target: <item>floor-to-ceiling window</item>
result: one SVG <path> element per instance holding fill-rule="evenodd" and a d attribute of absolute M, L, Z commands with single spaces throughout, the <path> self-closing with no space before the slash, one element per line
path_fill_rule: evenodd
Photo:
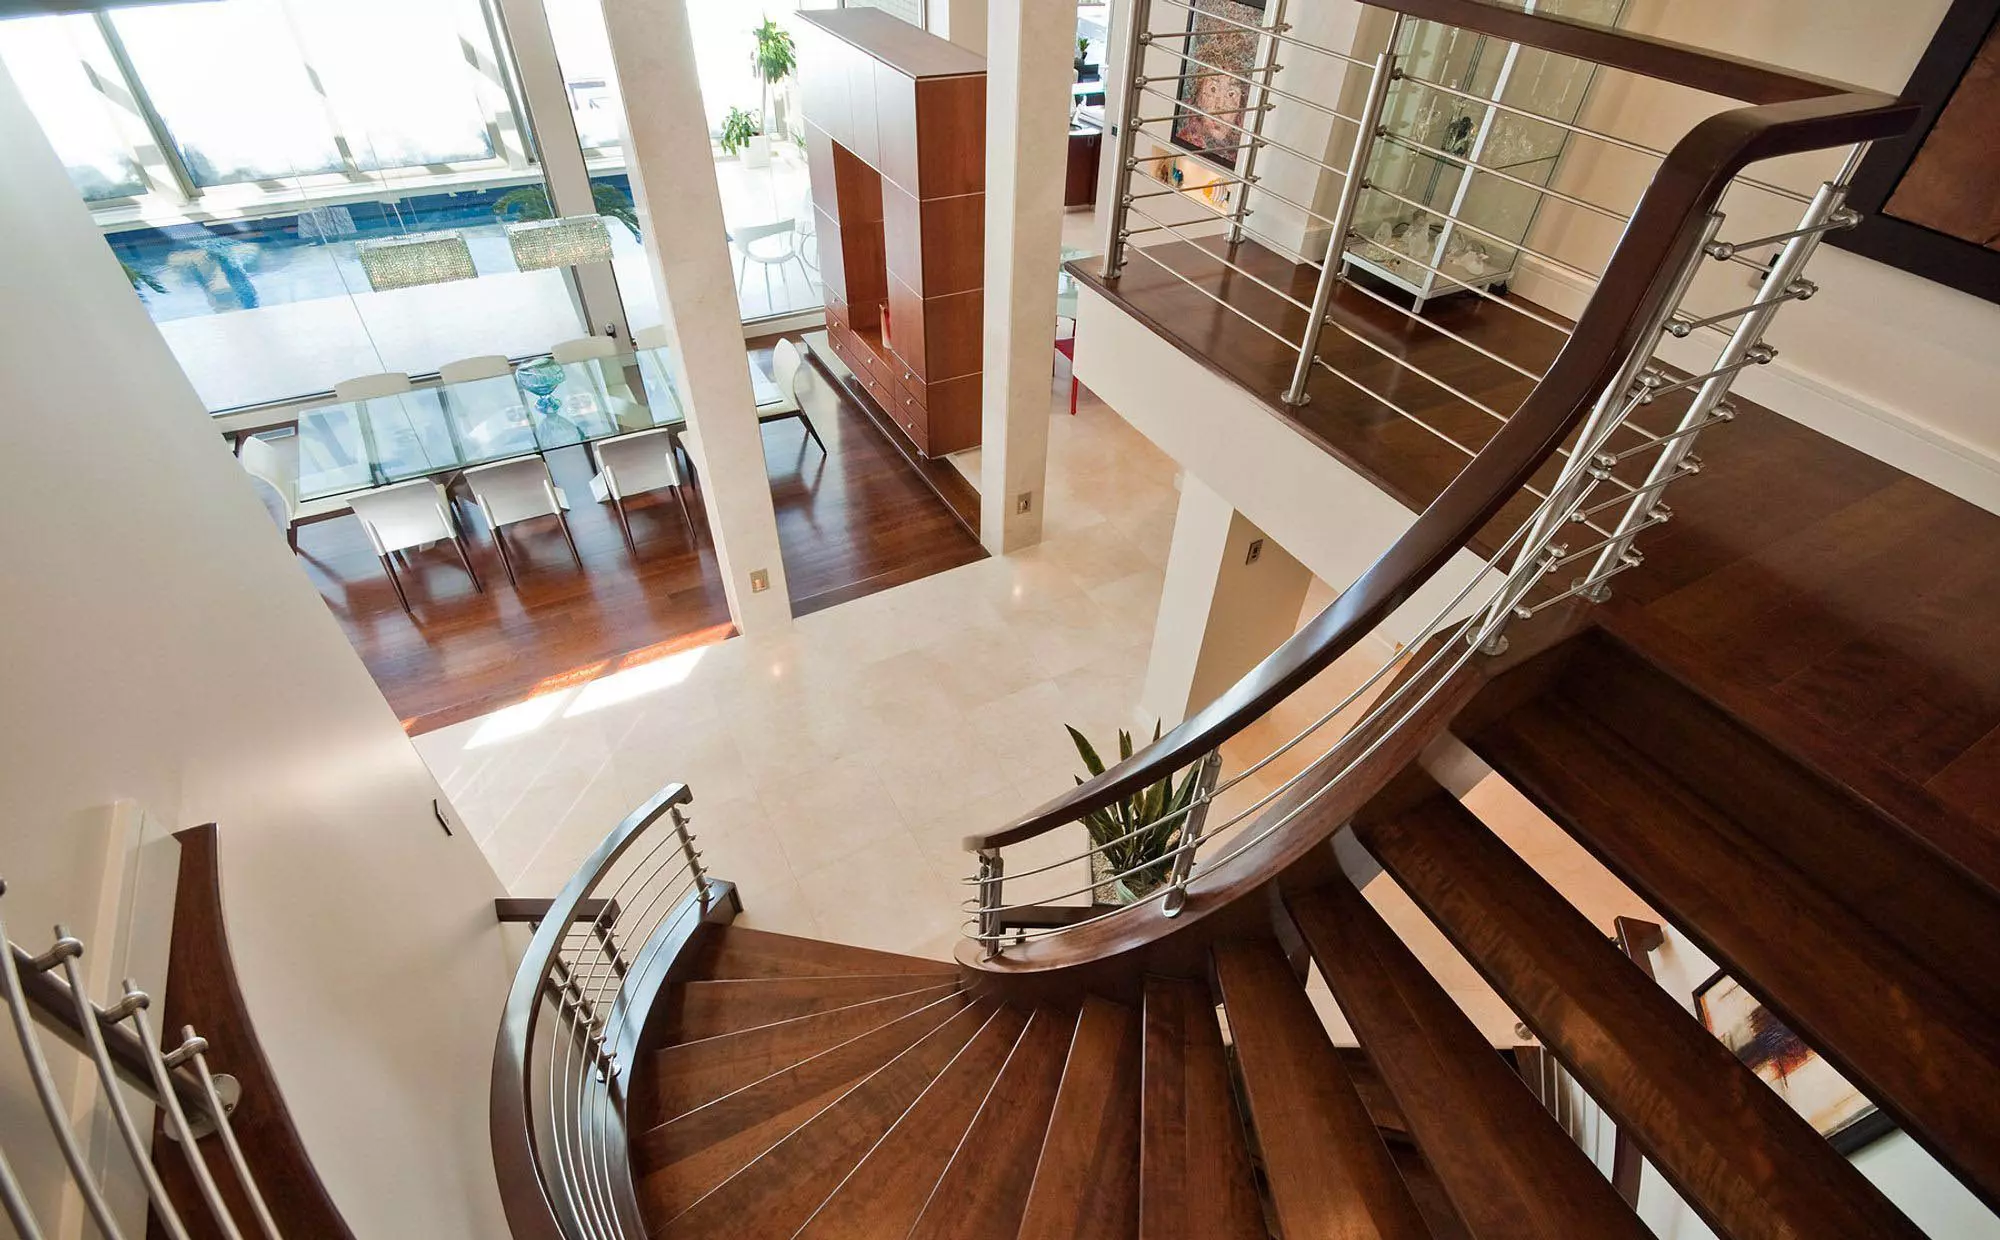
<path fill-rule="evenodd" d="M 382 371 L 427 372 L 468 355 L 531 355 L 584 331 L 565 270 L 519 270 L 503 230 L 504 221 L 548 215 L 549 199 L 494 18 L 481 0 L 209 0 L 0 22 L 0 58 L 36 113 L 144 302 L 210 409 L 222 410 L 322 393 L 344 379 Z M 379 243 L 434 232 L 460 280 L 411 284 L 382 264 Z"/>
<path fill-rule="evenodd" d="M 793 15 L 801 8 L 832 7 L 831 0 L 702 0 L 687 7 L 742 317 L 750 321 L 814 310 L 823 305 L 795 71 L 783 72 Z M 594 183 L 626 189 L 616 81 L 599 0 L 544 0 L 577 127 Z M 629 322 L 636 331 L 661 321 L 639 245 L 629 237 L 614 236 L 615 266 Z M 770 65 L 771 82 L 755 66 Z"/>

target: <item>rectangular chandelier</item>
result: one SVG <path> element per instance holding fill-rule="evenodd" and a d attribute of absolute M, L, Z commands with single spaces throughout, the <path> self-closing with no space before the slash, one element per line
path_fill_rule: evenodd
<path fill-rule="evenodd" d="M 524 271 L 611 261 L 612 243 L 605 216 L 581 215 L 508 224 L 506 232 L 518 269 Z"/>
<path fill-rule="evenodd" d="M 357 254 L 372 290 L 382 291 L 475 278 L 477 274 L 465 237 L 455 232 L 435 232 L 358 242 Z"/>

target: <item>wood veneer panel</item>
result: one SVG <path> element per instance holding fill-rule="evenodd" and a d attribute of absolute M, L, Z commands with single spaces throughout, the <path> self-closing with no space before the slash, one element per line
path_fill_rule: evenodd
<path fill-rule="evenodd" d="M 928 297 L 976 290 L 983 287 L 985 196 L 981 192 L 945 197 L 925 197 L 921 203 L 922 281 L 916 286 Z"/>
<path fill-rule="evenodd" d="M 1362 842 L 1619 1124 L 1718 1234 L 1766 1240 L 1812 1235 L 1860 1235 L 1916 1239 L 1920 1232 L 1801 1116 L 1450 795 L 1433 786 L 1420 803 L 1380 819 L 1366 812 L 1355 821 Z"/>
<path fill-rule="evenodd" d="M 932 451 L 939 454 L 954 452 L 977 445 L 982 437 L 982 376 L 975 374 L 927 385 L 926 403 Z"/>
<path fill-rule="evenodd" d="M 352 1240 L 353 1235 L 320 1178 L 284 1102 L 282 1091 L 257 1037 L 235 973 L 224 916 L 216 825 L 206 824 L 176 832 L 180 853 L 164 1007 L 157 1021 L 162 1038 L 177 1044 L 181 1028 L 191 1025 L 210 1044 L 205 1056 L 212 1072 L 233 1074 L 242 1085 L 242 1097 L 230 1120 L 253 1177 L 280 1229 L 290 1235 Z M 222 1236 L 178 1147 L 164 1135 L 164 1119 L 155 1117 L 154 1165 L 193 1240 L 219 1240 Z M 221 1192 L 237 1219 L 251 1220 L 248 1202 L 217 1136 L 197 1141 Z M 165 1240 L 166 1233 L 158 1218 L 149 1214 L 148 1236 Z"/>
<path fill-rule="evenodd" d="M 920 192 L 918 155 L 918 103 L 917 84 L 913 79 L 887 66 L 878 65 L 876 78 L 878 130 L 880 137 L 880 158 L 878 166 L 883 177 L 914 197 Z"/>
<path fill-rule="evenodd" d="M 1552 1236 L 1588 1236 L 1596 1240 L 1643 1240 L 1651 1234 L 1414 956 L 1343 876 L 1319 889 L 1286 897 L 1286 905 L 1348 1020 L 1397 1099 L 1413 1135 L 1471 1234 L 1481 1240 L 1540 1240 Z"/>
<path fill-rule="evenodd" d="M 1231 940 L 1220 943 L 1212 951 L 1214 972 L 1226 1013 L 1262 1158 L 1268 1190 L 1282 1235 L 1333 1236 L 1351 1240 L 1429 1240 L 1429 1231 L 1283 951 L 1272 941 Z"/>
<path fill-rule="evenodd" d="M 912 77 L 984 72 L 984 58 L 877 9 L 858 7 L 850 9 L 801 11 L 799 15 L 804 21 L 870 53 Z"/>
<path fill-rule="evenodd" d="M 913 195 L 885 177 L 883 183 L 883 202 L 886 267 L 891 278 L 898 280 L 920 295 L 924 292 L 923 238 L 918 200 Z"/>
<path fill-rule="evenodd" d="M 886 353 L 893 353 L 896 366 L 886 375 L 886 382 L 891 387 L 906 369 L 922 380 L 928 372 L 927 348 L 929 335 L 927 313 L 929 303 L 899 278 L 892 275 L 888 281 L 888 301 L 890 313 L 890 340 Z M 877 374 L 878 381 L 885 376 Z"/>
<path fill-rule="evenodd" d="M 864 50 L 843 49 L 843 60 L 847 73 L 850 115 L 847 145 L 861 161 L 873 167 L 880 167 L 881 158 L 876 87 L 877 62 Z"/>
<path fill-rule="evenodd" d="M 1135 1240 L 1138 1226 L 1141 1017 L 1138 1010 L 1093 997 L 1082 1008 L 1018 1233 L 1018 1240 Z"/>
<path fill-rule="evenodd" d="M 805 125 L 805 145 L 813 204 L 823 216 L 837 223 L 840 215 L 838 188 L 839 183 L 833 141 L 821 126 L 809 120 Z"/>
<path fill-rule="evenodd" d="M 926 370 L 918 376 L 932 383 L 978 372 L 982 369 L 984 311 L 983 290 L 975 290 L 947 295 L 926 297 L 924 301 Z"/>
<path fill-rule="evenodd" d="M 729 979 L 845 976 L 896 973 L 955 978 L 956 970 L 945 962 L 731 925 L 719 927 L 704 940 L 691 975 L 707 980 Z"/>
<path fill-rule="evenodd" d="M 1025 1028 L 1028 1015 L 1012 1007 L 1001 1008 L 878 1143 L 866 1155 L 799 1232 L 800 1240 L 863 1240 L 906 1235 L 916 1221 Z"/>
<path fill-rule="evenodd" d="M 844 42 L 808 23 L 797 26 L 795 34 L 798 41 L 802 106 L 809 125 L 818 127 L 834 143 L 849 142 L 850 114 L 845 59 L 848 53 Z"/>
<path fill-rule="evenodd" d="M 917 146 L 919 197 L 923 199 L 979 193 L 985 190 L 985 152 L 986 78 L 983 72 L 966 76 L 924 79 L 916 82 Z"/>
<path fill-rule="evenodd" d="M 1076 1024 L 1076 1016 L 1050 1007 L 1037 1008 L 909 1235 L 909 1240 L 1015 1240 Z"/>
<path fill-rule="evenodd" d="M 1237 1115 L 1213 1003 L 1206 984 L 1148 976 L 1144 983 L 1142 1079 L 1140 1231 L 1141 1240 L 1263 1240 L 1267 1237 L 1241 1124 Z"/>

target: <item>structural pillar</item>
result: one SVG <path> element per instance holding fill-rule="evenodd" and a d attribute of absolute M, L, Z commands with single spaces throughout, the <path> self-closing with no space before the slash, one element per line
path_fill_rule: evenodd
<path fill-rule="evenodd" d="M 1052 386 L 1056 286 L 1060 263 L 1064 179 L 1073 70 L 1075 7 L 1071 0 L 1009 0 L 989 6 L 987 32 L 986 221 L 982 403 L 981 540 L 988 551 L 998 555 L 1035 544 L 1041 537 Z"/>
<path fill-rule="evenodd" d="M 988 7 L 987 0 L 926 0 L 926 27 L 929 32 L 983 56 L 987 51 L 987 33 Z"/>
<path fill-rule="evenodd" d="M 784 629 L 791 621 L 790 603 L 745 349 L 685 0 L 618 0 L 603 7 L 625 114 L 625 147 L 648 263 L 670 337 L 676 341 L 670 363 L 687 419 L 699 444 L 699 488 L 733 620 L 744 634 Z"/>
<path fill-rule="evenodd" d="M 1169 729 L 1222 694 L 1295 631 L 1312 579 L 1311 571 L 1191 473 L 1185 473 L 1142 697 L 1143 715 L 1158 717 Z"/>

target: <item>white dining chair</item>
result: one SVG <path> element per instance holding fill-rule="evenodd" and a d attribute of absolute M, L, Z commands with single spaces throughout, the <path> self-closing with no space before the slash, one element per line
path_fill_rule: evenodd
<path fill-rule="evenodd" d="M 673 336 L 669 327 L 663 324 L 638 329 L 632 334 L 635 348 L 642 350 L 669 349 L 673 347 Z"/>
<path fill-rule="evenodd" d="M 412 390 L 412 383 L 408 374 L 400 372 L 387 372 L 378 374 L 354 377 L 335 384 L 334 391 L 337 400 L 344 403 L 374 399 L 408 392 Z"/>
<path fill-rule="evenodd" d="M 771 283 L 772 270 L 778 269 L 780 283 L 784 281 L 783 266 L 787 263 L 796 263 L 803 278 L 810 286 L 811 278 L 800 252 L 797 241 L 797 220 L 785 219 L 765 224 L 740 226 L 729 231 L 729 239 L 739 253 L 737 290 L 740 295 L 750 263 L 755 262 L 762 270 L 766 287 L 767 305 L 774 313 L 778 309 Z M 760 242 L 767 243 L 762 250 L 758 248 Z"/>
<path fill-rule="evenodd" d="M 510 582 L 518 587 L 518 580 L 502 527 L 540 517 L 555 516 L 578 569 L 583 567 L 567 519 L 568 500 L 562 489 L 555 485 L 544 457 L 531 455 L 468 468 L 462 476 L 493 535 Z"/>
<path fill-rule="evenodd" d="M 407 614 L 414 614 L 390 555 L 442 541 L 451 541 L 476 590 L 483 592 L 483 585 L 474 569 L 443 487 L 431 479 L 419 479 L 350 495 L 347 501 L 363 526 Z"/>
<path fill-rule="evenodd" d="M 620 350 L 617 339 L 607 336 L 588 336 L 558 343 L 551 349 L 551 355 L 557 363 L 565 365 L 615 356 Z"/>
<path fill-rule="evenodd" d="M 682 476 L 675 457 L 676 443 L 674 429 L 665 427 L 635 432 L 590 443 L 589 451 L 597 472 L 591 483 L 593 497 L 599 502 L 612 503 L 629 550 L 636 555 L 636 548 L 624 503 L 626 497 L 662 489 L 671 490 L 680 507 L 692 546 L 696 537 L 685 495 Z"/>
<path fill-rule="evenodd" d="M 773 348 L 773 378 L 780 394 L 777 400 L 757 407 L 759 425 L 794 418 L 802 422 L 807 433 L 825 456 L 826 450 L 823 440 L 804 409 L 797 393 L 798 378 L 803 365 L 802 355 L 791 340 L 780 339 Z"/>
<path fill-rule="evenodd" d="M 295 431 L 269 437 L 258 435 L 247 436 L 238 444 L 238 462 L 251 478 L 274 522 L 285 535 L 291 548 L 297 551 L 298 485 L 300 474 L 300 439 Z"/>
<path fill-rule="evenodd" d="M 438 368 L 441 383 L 454 384 L 511 375 L 513 368 L 511 361 L 504 355 L 484 355 L 447 363 Z"/>

